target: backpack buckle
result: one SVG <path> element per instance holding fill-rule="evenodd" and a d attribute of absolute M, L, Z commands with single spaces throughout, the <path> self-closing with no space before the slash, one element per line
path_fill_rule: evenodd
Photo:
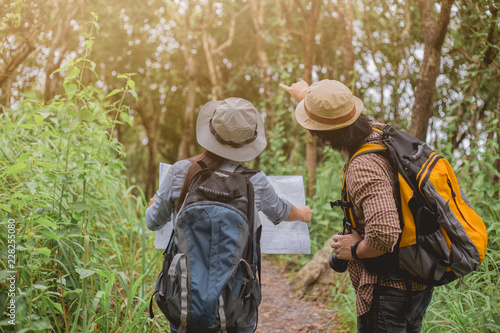
<path fill-rule="evenodd" d="M 331 208 L 333 208 L 339 206 L 343 208 L 351 208 L 353 207 L 352 203 L 348 202 L 344 200 L 337 200 L 335 201 L 330 201 Z"/>

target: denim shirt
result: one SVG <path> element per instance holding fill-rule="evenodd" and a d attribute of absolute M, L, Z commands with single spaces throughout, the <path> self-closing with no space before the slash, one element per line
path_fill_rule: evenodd
<path fill-rule="evenodd" d="M 177 162 L 163 175 L 160 187 L 156 194 L 153 204 L 146 210 L 145 217 L 146 226 L 151 230 L 155 231 L 160 229 L 168 222 L 176 218 L 176 202 L 179 197 L 191 164 L 190 160 L 182 160 Z M 265 173 L 261 171 L 250 178 L 250 181 L 254 187 L 256 208 L 264 213 L 268 219 L 276 225 L 287 218 L 291 209 L 290 203 L 286 199 L 279 197 L 272 186 L 269 182 Z M 240 166 L 240 163 L 228 160 L 220 166 L 220 170 L 232 172 Z"/>

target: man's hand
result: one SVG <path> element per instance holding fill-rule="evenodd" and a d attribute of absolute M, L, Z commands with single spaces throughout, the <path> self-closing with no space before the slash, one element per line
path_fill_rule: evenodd
<path fill-rule="evenodd" d="M 306 222 L 306 223 L 310 221 L 311 221 L 312 215 L 312 214 L 311 210 L 309 206 L 302 206 L 298 209 L 301 211 L 302 215 L 301 221 Z"/>
<path fill-rule="evenodd" d="M 306 222 L 306 223 L 310 221 L 312 216 L 311 210 L 309 206 L 302 206 L 298 209 L 294 204 L 290 203 L 291 208 L 288 217 L 284 220 L 289 221 L 301 221 Z"/>
<path fill-rule="evenodd" d="M 339 259 L 349 260 L 353 260 L 351 253 L 351 246 L 354 242 L 363 240 L 359 234 L 356 230 L 352 230 L 351 234 L 340 235 L 336 235 L 331 239 L 334 241 L 331 246 Z"/>
<path fill-rule="evenodd" d="M 148 207 L 150 207 L 154 202 L 155 195 L 150 199 Z"/>
<path fill-rule="evenodd" d="M 308 89 L 309 87 L 308 83 L 304 81 L 301 81 L 294 83 L 289 87 L 283 84 L 278 85 L 286 91 L 298 102 L 302 101 L 305 97 Z"/>

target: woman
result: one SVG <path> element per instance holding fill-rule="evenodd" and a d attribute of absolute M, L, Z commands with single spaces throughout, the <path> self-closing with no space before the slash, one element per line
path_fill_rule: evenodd
<path fill-rule="evenodd" d="M 194 176 L 201 168 L 197 162 L 201 160 L 213 171 L 218 170 L 232 172 L 242 167 L 241 162 L 250 161 L 259 155 L 267 145 L 266 141 L 263 122 L 260 114 L 254 106 L 247 100 L 233 97 L 220 101 L 213 101 L 206 104 L 201 108 L 197 121 L 196 133 L 198 142 L 206 151 L 189 159 L 176 162 L 165 175 L 159 190 L 150 202 L 150 206 L 146 212 L 146 226 L 152 230 L 158 230 L 173 218 L 175 219 L 176 214 L 183 202 Z M 278 196 L 264 173 L 260 172 L 251 177 L 250 181 L 254 187 L 256 208 L 266 215 L 270 221 L 277 224 L 284 220 L 309 222 L 311 218 L 311 211 L 309 206 L 296 207 L 285 199 Z M 255 314 L 241 333 L 253 332 L 257 318 Z M 177 327 L 171 324 L 171 332 L 177 332 Z"/>

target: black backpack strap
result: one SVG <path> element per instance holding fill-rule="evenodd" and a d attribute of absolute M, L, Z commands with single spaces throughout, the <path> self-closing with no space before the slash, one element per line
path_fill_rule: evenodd
<path fill-rule="evenodd" d="M 235 172 L 240 172 L 242 173 L 249 179 L 256 174 L 262 171 L 260 169 L 254 168 L 251 169 L 241 164 L 240 164 L 236 167 Z"/>
<path fill-rule="evenodd" d="M 262 226 L 259 226 L 259 227 L 256 232 L 257 253 L 258 262 L 257 264 L 258 268 L 259 286 L 261 286 L 261 242 L 260 244 L 262 230 Z"/>
<path fill-rule="evenodd" d="M 257 263 L 258 279 L 260 289 L 262 287 L 261 278 L 261 242 L 260 244 L 262 229 L 262 225 L 257 229 L 256 233 L 257 255 L 258 261 Z M 258 307 L 256 310 L 256 321 L 254 329 L 254 333 L 257 330 L 259 318 L 258 311 Z"/>
<path fill-rule="evenodd" d="M 197 161 L 197 162 L 200 166 L 202 169 L 208 169 L 208 167 L 204 161 L 200 160 Z"/>
<path fill-rule="evenodd" d="M 260 248 L 254 249 L 254 240 L 258 247 L 260 247 L 260 239 L 254 237 L 258 236 L 255 230 L 255 216 L 257 213 L 255 212 L 254 189 L 253 184 L 247 179 L 247 183 L 248 205 L 248 216 L 250 231 L 251 239 L 249 253 L 246 255 L 251 258 L 251 262 L 255 268 L 254 255 L 255 250 L 259 251 Z"/>
<path fill-rule="evenodd" d="M 149 307 L 149 312 L 151 320 L 152 319 L 154 318 L 153 306 L 153 302 L 155 297 L 155 293 L 156 294 L 160 291 L 155 291 L 151 296 Z"/>

